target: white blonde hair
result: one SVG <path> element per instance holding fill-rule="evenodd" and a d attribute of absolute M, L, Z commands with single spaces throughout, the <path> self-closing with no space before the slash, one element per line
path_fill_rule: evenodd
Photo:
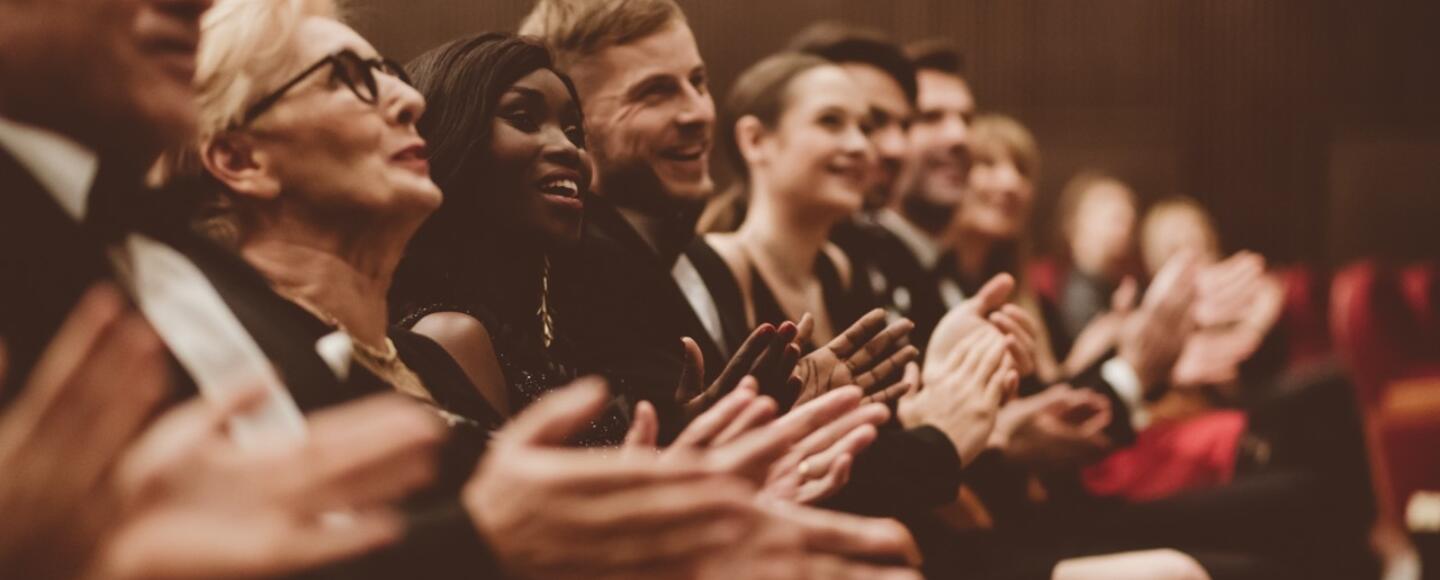
<path fill-rule="evenodd" d="M 247 108 L 307 63 L 292 62 L 297 53 L 297 30 L 307 17 L 341 18 L 339 0 L 217 0 L 201 21 L 202 35 L 197 51 L 194 83 L 197 112 L 196 134 L 188 145 L 165 153 L 152 168 L 148 181 L 155 186 L 164 186 L 186 180 L 195 191 L 189 192 L 200 197 L 195 226 L 209 237 L 232 246 L 239 238 L 240 224 L 231 199 L 203 178 L 206 171 L 200 158 L 202 150 L 217 137 L 234 128 L 242 121 Z"/>
<path fill-rule="evenodd" d="M 339 8 L 334 0 L 217 0 L 202 20 L 202 37 L 197 56 L 195 83 L 198 109 L 198 143 L 204 143 L 240 122 L 246 109 L 264 93 L 272 90 L 305 63 L 290 62 L 296 53 L 296 31 L 305 18 L 313 16 L 339 18 Z"/>

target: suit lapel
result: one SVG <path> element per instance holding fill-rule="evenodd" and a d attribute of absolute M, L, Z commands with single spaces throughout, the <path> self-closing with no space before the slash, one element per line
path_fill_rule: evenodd
<path fill-rule="evenodd" d="M 606 201 L 591 198 L 589 207 L 594 211 L 590 215 L 592 226 L 596 228 L 596 233 L 623 247 L 628 255 L 647 266 L 643 270 L 648 274 L 646 278 L 632 283 L 635 292 L 650 292 L 656 301 L 656 322 L 668 325 L 677 341 L 680 336 L 688 336 L 698 343 L 706 360 L 707 379 L 719 373 L 726 359 L 720 346 L 715 341 L 691 305 L 671 273 L 672 265 L 662 263 L 654 251 L 614 207 Z M 724 328 L 729 340 L 734 341 L 730 328 Z M 722 325 L 725 321 L 725 310 L 721 309 Z M 706 278 L 707 287 L 711 281 Z"/>
<path fill-rule="evenodd" d="M 0 390 L 0 407 L 12 398 L 40 355 L 83 292 L 94 283 L 110 276 L 110 271 L 101 246 L 59 204 L 53 197 L 4 147 L 0 147 L 0 281 L 0 335 L 6 340 L 10 363 L 4 388 Z"/>

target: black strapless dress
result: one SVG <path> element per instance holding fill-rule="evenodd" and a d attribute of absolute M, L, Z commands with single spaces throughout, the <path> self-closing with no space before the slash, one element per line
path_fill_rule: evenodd
<path fill-rule="evenodd" d="M 547 349 L 538 330 L 532 331 L 507 321 L 484 308 L 464 306 L 447 303 L 437 303 L 426 306 L 406 315 L 401 321 L 401 327 L 411 327 L 423 317 L 436 312 L 458 312 L 472 317 L 479 321 L 489 333 L 501 371 L 506 381 L 506 390 L 516 414 L 551 390 L 565 385 L 577 378 L 577 371 L 569 361 L 573 360 L 571 343 L 561 335 Z M 622 397 L 616 397 L 600 416 L 591 421 L 590 426 L 572 442 L 584 446 L 600 446 L 617 445 L 623 441 L 629 422 L 628 408 Z"/>
<path fill-rule="evenodd" d="M 821 284 L 826 310 L 833 327 L 837 333 L 846 329 L 874 307 L 872 300 L 867 299 L 864 292 L 846 288 L 841 279 L 838 270 L 828 255 L 822 252 L 816 259 L 814 271 Z M 751 295 L 753 300 L 757 324 L 768 323 L 777 325 L 786 321 L 796 322 L 785 313 L 757 268 L 751 266 Z M 804 346 L 807 353 L 818 347 L 813 342 Z"/>

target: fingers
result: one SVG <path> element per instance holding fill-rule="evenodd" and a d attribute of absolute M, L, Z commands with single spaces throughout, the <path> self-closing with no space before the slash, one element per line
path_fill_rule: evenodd
<path fill-rule="evenodd" d="M 672 448 L 683 447 L 695 448 L 709 446 L 712 440 L 745 409 L 757 395 L 753 378 L 747 377 L 741 381 L 741 386 L 724 397 L 707 411 L 701 414 L 683 430 L 672 444 Z"/>
<path fill-rule="evenodd" d="M 445 436 L 444 428 L 431 412 L 412 402 L 391 396 L 377 396 L 315 413 L 309 421 L 309 436 L 302 453 L 291 455 L 291 464 L 298 460 L 304 464 L 283 466 L 286 471 L 299 474 L 292 491 L 307 505 L 343 507 L 396 500 L 434 478 L 436 448 Z"/>
<path fill-rule="evenodd" d="M 766 350 L 755 364 L 751 372 L 759 384 L 761 394 L 770 396 L 778 401 L 789 400 L 783 391 L 787 380 L 800 357 L 800 347 L 794 343 L 798 332 L 798 326 L 787 321 L 777 327 L 775 335 Z"/>
<path fill-rule="evenodd" d="M 1015 340 L 1010 353 L 1022 374 L 1030 374 L 1035 367 L 1035 354 L 1038 350 L 1038 324 L 1025 309 L 1013 304 L 1009 304 L 988 316 L 990 322 Z"/>
<path fill-rule="evenodd" d="M 979 378 L 983 380 L 993 375 L 1003 362 L 1006 349 L 1010 340 L 998 332 L 986 331 L 974 348 L 974 356 L 968 357 L 965 366 L 960 370 L 963 376 Z"/>
<path fill-rule="evenodd" d="M 1008 302 L 1016 284 L 1015 279 L 1009 274 L 1003 273 L 997 275 L 987 282 L 974 296 L 970 298 L 980 316 L 985 316 L 1001 307 Z"/>
<path fill-rule="evenodd" d="M 876 308 L 867 313 L 826 345 L 838 358 L 844 360 L 857 353 L 860 348 L 868 343 L 886 328 L 884 309 Z"/>
<path fill-rule="evenodd" d="M 757 515 L 749 500 L 754 492 L 750 487 L 732 479 L 713 477 L 699 480 L 672 482 L 616 491 L 598 496 L 575 497 L 556 506 L 555 510 L 562 510 L 573 523 L 570 527 L 582 537 L 615 538 L 617 529 L 631 532 L 614 541 L 603 542 L 603 549 L 589 553 L 598 569 L 622 568 L 659 561 L 670 561 L 714 550 L 741 541 L 753 526 Z"/>
<path fill-rule="evenodd" d="M 643 449 L 653 449 L 657 446 L 658 432 L 658 418 L 654 406 L 647 401 L 641 400 L 636 406 L 633 418 L 622 445 L 624 448 L 636 450 Z"/>
<path fill-rule="evenodd" d="M 741 345 L 724 368 L 715 383 L 721 391 L 728 391 L 730 385 L 737 385 L 743 377 L 751 373 L 760 357 L 770 348 L 775 334 L 775 326 L 766 323 L 758 326 Z"/>
<path fill-rule="evenodd" d="M 16 407 L 42 409 L 47 408 L 67 381 L 90 355 L 102 338 L 122 317 L 124 310 L 124 301 L 119 291 L 109 284 L 101 284 L 86 290 L 36 364 L 20 398 L 15 403 Z M 17 382 L 27 380 L 26 377 L 16 377 Z"/>
<path fill-rule="evenodd" d="M 588 377 L 577 380 L 565 387 L 554 390 L 539 399 L 518 415 L 496 434 L 497 441 L 512 441 L 519 444 L 558 446 L 583 429 L 590 420 L 600 413 L 606 403 L 607 389 L 602 378 Z"/>
<path fill-rule="evenodd" d="M 750 401 L 738 417 L 728 425 L 715 438 L 711 445 L 724 445 L 735 440 L 742 435 L 774 419 L 778 411 L 777 405 L 772 398 L 761 396 Z"/>
<path fill-rule="evenodd" d="M 805 578 L 824 578 L 830 580 L 922 580 L 923 577 L 919 571 L 904 567 L 887 566 L 856 561 L 837 556 L 821 554 L 807 556 L 805 563 Z"/>
<path fill-rule="evenodd" d="M 872 424 L 866 423 L 852 429 L 843 437 L 827 448 L 802 460 L 809 470 L 827 472 L 833 471 L 835 463 L 844 457 L 852 458 L 862 452 L 872 444 L 877 436 L 876 427 Z M 802 477 L 808 475 L 813 478 L 813 474 L 799 473 Z"/>
<path fill-rule="evenodd" d="M 1018 373 L 1012 369 L 995 373 L 989 377 L 986 383 L 984 394 L 989 405 L 998 407 L 1004 399 L 1011 397 L 1018 387 L 1019 379 Z"/>
<path fill-rule="evenodd" d="M 876 403 L 888 405 L 905 397 L 916 390 L 915 383 L 903 379 L 894 384 L 871 394 L 865 396 L 862 400 L 863 403 Z"/>
<path fill-rule="evenodd" d="M 986 332 L 973 332 L 960 340 L 958 344 L 946 355 L 944 364 L 940 366 L 941 372 L 947 375 L 952 375 L 965 367 L 969 361 L 975 357 L 977 349 L 983 340 L 992 335 Z"/>
<path fill-rule="evenodd" d="M 861 348 L 850 357 L 847 363 L 853 375 L 858 376 L 871 369 L 887 362 L 895 362 L 888 355 L 893 355 L 896 351 L 909 349 L 915 351 L 915 357 L 918 357 L 918 349 L 904 344 L 906 338 L 914 327 L 914 323 L 907 319 L 901 319 L 890 324 L 863 344 Z M 901 367 L 908 359 L 891 368 L 878 372 L 875 380 L 882 379 Z M 857 378 L 857 384 L 863 388 L 872 386 L 861 382 Z"/>
<path fill-rule="evenodd" d="M 761 384 L 768 387 L 763 392 L 787 408 L 793 405 L 799 393 L 800 382 L 795 379 L 795 370 L 802 356 L 802 351 L 800 347 L 792 342 L 786 345 L 781 357 L 774 367 L 764 373 L 768 378 Z"/>
<path fill-rule="evenodd" d="M 918 359 L 919 351 L 916 347 L 907 345 L 895 352 L 868 371 L 853 378 L 855 384 L 871 394 L 877 393 L 887 386 L 883 381 L 902 372 L 906 365 Z"/>
<path fill-rule="evenodd" d="M 801 318 L 797 325 L 797 334 L 793 340 L 797 343 L 808 343 L 812 336 L 814 325 L 814 319 L 812 315 L 807 312 Z"/>
<path fill-rule="evenodd" d="M 163 344 L 140 315 L 127 315 L 113 325 L 55 398 L 55 412 L 64 412 L 41 424 L 47 433 L 38 435 L 66 445 L 77 453 L 67 461 L 83 462 L 88 458 L 95 462 L 94 467 L 114 461 L 141 430 L 169 389 L 169 369 Z"/>
<path fill-rule="evenodd" d="M 741 474 L 755 481 L 763 481 L 772 464 L 783 455 L 797 442 L 853 409 L 858 405 L 861 394 L 857 387 L 843 387 L 797 407 L 778 420 L 763 428 L 752 432 L 725 447 L 725 454 L 720 457 L 721 469 L 731 473 Z"/>
<path fill-rule="evenodd" d="M 882 404 L 870 403 L 857 408 L 832 421 L 805 437 L 793 447 L 792 453 L 802 459 L 830 451 L 858 454 L 861 448 L 849 447 L 840 444 L 848 436 L 863 426 L 883 424 L 889 417 L 889 409 Z"/>
<path fill-rule="evenodd" d="M 128 492 L 139 491 L 144 483 L 160 475 L 169 467 L 182 464 L 186 455 L 201 448 L 204 442 L 223 433 L 225 425 L 232 418 L 254 410 L 264 401 L 265 391 L 262 387 L 256 386 L 251 388 L 232 391 L 217 403 L 197 396 L 170 410 L 146 428 L 145 433 L 124 453 L 124 457 L 117 466 L 116 480 L 119 488 Z"/>
<path fill-rule="evenodd" d="M 1112 310 L 1123 314 L 1132 311 L 1136 304 L 1138 296 L 1138 283 L 1134 277 L 1126 276 L 1116 290 L 1112 295 L 1111 306 Z"/>
<path fill-rule="evenodd" d="M 803 483 L 797 492 L 795 502 L 804 505 L 812 505 L 833 495 L 841 489 L 848 483 L 853 463 L 853 456 L 849 454 L 842 454 L 830 463 L 829 468 L 821 478 Z"/>
<path fill-rule="evenodd" d="M 773 511 L 790 521 L 799 524 L 804 533 L 805 545 L 813 551 L 828 554 L 902 562 L 917 567 L 921 562 L 921 556 L 913 538 L 905 528 L 895 520 L 863 517 L 801 506 L 786 505 L 772 507 Z"/>
<path fill-rule="evenodd" d="M 1142 306 L 1159 310 L 1187 309 L 1189 304 L 1193 299 L 1195 288 L 1194 281 L 1198 266 L 1195 254 L 1189 251 L 1181 251 L 1164 264 L 1157 273 L 1154 280 L 1142 300 Z"/>
<path fill-rule="evenodd" d="M 870 397 L 869 402 L 889 403 L 902 398 L 908 398 L 916 396 L 923 389 L 921 368 L 917 362 L 912 362 L 906 365 L 904 373 L 900 382 Z"/>
<path fill-rule="evenodd" d="M 709 391 L 702 392 L 705 373 L 703 355 L 697 343 L 691 337 L 681 337 L 683 360 L 680 380 L 677 386 L 676 395 L 677 400 L 683 402 L 698 396 L 702 397 L 715 396 Z"/>
<path fill-rule="evenodd" d="M 708 519 L 747 514 L 751 511 L 750 499 L 754 494 L 753 488 L 734 478 L 714 476 L 691 479 L 659 482 L 595 493 L 565 494 L 565 505 L 554 506 L 558 513 L 566 514 L 579 529 L 598 529 L 612 534 L 618 526 L 622 529 L 651 529 L 678 525 L 688 521 L 703 521 Z"/>
<path fill-rule="evenodd" d="M 274 569 L 286 571 L 312 569 L 327 563 L 346 560 L 397 542 L 404 536 L 405 524 L 402 515 L 390 509 L 374 509 L 350 515 L 344 525 L 324 526 L 311 526 L 297 531 L 296 537 L 273 538 L 274 543 L 277 547 Z"/>

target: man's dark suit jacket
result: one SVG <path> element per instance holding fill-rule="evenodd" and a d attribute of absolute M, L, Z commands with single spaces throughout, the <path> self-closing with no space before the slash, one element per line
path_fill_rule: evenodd
<path fill-rule="evenodd" d="M 690 337 L 699 345 L 704 359 L 707 384 L 716 378 L 731 354 L 749 333 L 740 304 L 739 289 L 718 256 L 707 247 L 692 245 L 684 251 L 700 271 L 718 304 L 727 344 L 722 346 L 712 338 L 670 273 L 674 262 L 660 257 L 611 204 L 599 197 L 586 198 L 586 221 L 579 245 L 555 259 L 552 290 L 558 330 L 573 338 L 579 358 L 577 366 L 582 374 L 599 374 L 609 379 L 612 389 L 633 401 L 648 400 L 657 406 L 661 422 L 662 442 L 671 439 L 685 423 L 674 397 L 684 361 L 681 337 Z"/>
<path fill-rule="evenodd" d="M 892 314 L 908 318 L 916 325 L 910 336 L 910 342 L 923 352 L 940 319 L 945 315 L 946 309 L 940 292 L 937 274 L 926 269 L 906 244 L 884 227 L 870 220 L 854 219 L 841 224 L 834 229 L 831 239 L 851 260 L 855 283 L 858 289 Z"/>
<path fill-rule="evenodd" d="M 11 364 L 3 391 L 12 398 L 82 293 L 91 285 L 114 277 L 105 253 L 102 232 L 140 231 L 183 252 L 206 276 L 285 381 L 301 410 L 307 412 L 392 389 L 358 365 L 346 381 L 341 382 L 314 350 L 316 341 L 331 330 L 299 307 L 275 294 L 260 274 L 234 254 L 193 234 L 164 207 L 154 206 L 160 194 L 127 196 L 126 223 L 108 223 L 101 227 L 76 222 L 15 158 L 0 146 L 0 292 L 0 333 L 9 349 Z M 399 546 L 318 574 L 323 577 L 365 578 L 414 577 L 447 577 L 442 573 L 459 574 L 441 563 L 464 560 L 464 577 L 500 577 L 489 557 L 463 510 L 453 502 L 413 514 L 411 538 Z M 193 381 L 178 364 L 172 364 L 179 397 L 188 397 L 196 393 Z M 410 339 L 409 335 L 398 338 L 411 350 L 433 360 L 435 345 Z"/>
<path fill-rule="evenodd" d="M 663 262 L 613 206 L 603 200 L 587 200 L 587 224 L 580 248 L 569 263 L 566 284 L 576 291 L 567 309 L 581 314 L 575 335 L 588 363 L 581 371 L 603 373 L 618 387 L 660 403 L 671 403 L 671 437 L 684 422 L 672 399 L 683 361 L 680 340 L 685 335 L 697 340 L 705 354 L 707 382 L 727 363 L 670 273 L 673 264 Z M 960 482 L 960 459 L 945 434 L 931 427 L 906 430 L 893 423 L 880 430 L 880 436 L 868 451 L 856 458 L 849 485 L 831 506 L 856 512 L 892 515 L 936 507 L 954 499 Z M 732 352 L 749 333 L 738 285 L 732 276 L 718 276 L 715 272 L 728 272 L 710 247 L 695 239 L 685 251 L 700 272 L 718 308 L 728 343 L 726 352 Z"/>

